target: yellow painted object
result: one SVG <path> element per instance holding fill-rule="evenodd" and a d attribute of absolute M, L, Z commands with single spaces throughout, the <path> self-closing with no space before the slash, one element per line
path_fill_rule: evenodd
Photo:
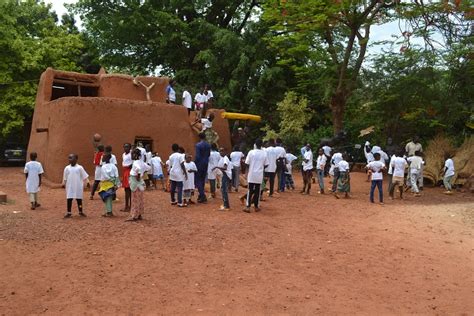
<path fill-rule="evenodd" d="M 226 119 L 243 120 L 249 120 L 254 121 L 258 123 L 261 121 L 261 117 L 262 116 L 249 114 L 237 113 L 223 112 L 222 114 L 222 118 Z"/>

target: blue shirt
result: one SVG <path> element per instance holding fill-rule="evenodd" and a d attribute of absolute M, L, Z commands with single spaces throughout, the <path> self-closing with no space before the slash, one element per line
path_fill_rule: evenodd
<path fill-rule="evenodd" d="M 194 161 L 198 169 L 203 169 L 207 170 L 209 159 L 211 148 L 210 144 L 205 141 L 201 141 L 196 144 L 195 149 L 196 154 L 195 157 L 195 161 Z"/>

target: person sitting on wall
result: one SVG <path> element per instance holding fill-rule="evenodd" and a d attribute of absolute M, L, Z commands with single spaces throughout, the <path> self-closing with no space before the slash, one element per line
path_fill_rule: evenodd
<path fill-rule="evenodd" d="M 191 124 L 191 126 L 196 133 L 201 134 L 199 133 L 204 133 L 206 137 L 206 141 L 211 144 L 216 143 L 214 144 L 218 144 L 219 137 L 217 133 L 213 130 L 212 125 L 212 123 L 215 117 L 214 113 L 210 113 L 208 117 L 200 119 L 198 118 L 195 122 Z"/>
<path fill-rule="evenodd" d="M 166 94 L 167 96 L 166 103 L 169 103 L 176 104 L 176 93 L 173 87 L 174 87 L 175 83 L 175 80 L 171 79 L 170 80 L 168 85 L 166 88 Z"/>

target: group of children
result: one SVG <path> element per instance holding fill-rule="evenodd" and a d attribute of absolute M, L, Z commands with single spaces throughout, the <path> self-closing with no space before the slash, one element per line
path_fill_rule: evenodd
<path fill-rule="evenodd" d="M 172 153 L 164 164 L 158 153 L 152 153 L 149 146 L 144 146 L 139 142 L 135 147 L 128 143 L 123 145 L 122 164 L 122 177 L 119 176 L 116 157 L 112 152 L 112 146 L 98 145 L 94 155 L 95 175 L 91 190 L 90 199 L 98 192 L 105 205 L 103 217 L 113 216 L 112 205 L 119 187 L 125 188 L 125 207 L 120 211 L 131 212 L 128 221 L 142 220 L 144 210 L 144 197 L 143 192 L 147 189 L 158 189 L 157 182 L 161 181 L 161 189 L 170 192 L 171 204 L 180 207 L 186 207 L 192 204 L 195 187 L 195 174 L 198 169 L 190 154 L 177 144 L 172 145 Z M 223 205 L 218 209 L 224 211 L 230 209 L 228 191 L 238 192 L 241 181 L 241 173 L 246 174 L 248 193 L 240 198 L 245 207 L 244 211 L 248 212 L 252 203 L 259 212 L 259 201 L 263 200 L 263 193 L 267 190 L 270 197 L 288 189 L 295 189 L 292 173 L 292 163 L 299 158 L 285 150 L 280 139 L 264 142 L 257 140 L 253 148 L 246 156 L 236 145 L 229 156 L 224 148 L 218 149 L 215 143 L 211 145 L 206 176 L 210 186 L 210 198 L 215 198 L 219 180 Z M 395 189 L 398 189 L 400 200 L 408 186 L 415 196 L 420 196 L 419 182 L 424 162 L 421 156 L 422 147 L 417 148 L 412 152 L 400 151 L 389 158 L 381 148 L 366 143 L 367 163 L 366 168 L 371 182 L 369 199 L 373 204 L 375 191 L 378 188 L 379 202 L 383 204 L 383 179 L 386 169 L 389 177 L 389 197 L 394 198 Z M 301 148 L 301 169 L 303 180 L 302 194 L 310 194 L 311 184 L 315 182 L 312 175 L 315 170 L 321 194 L 325 194 L 324 177 L 328 174 L 332 176 L 332 186 L 331 191 L 337 199 L 342 192 L 347 199 L 350 193 L 350 167 L 346 153 L 335 152 L 330 156 L 331 149 L 319 148 L 315 166 L 310 143 Z M 72 217 L 72 202 L 76 200 L 80 216 L 86 216 L 83 210 L 83 192 L 89 176 L 83 167 L 78 164 L 78 157 L 75 153 L 68 156 L 69 165 L 65 167 L 63 177 L 63 186 L 66 190 L 67 210 L 64 218 Z M 37 161 L 37 154 L 32 152 L 24 170 L 26 178 L 26 190 L 29 195 L 32 211 L 40 206 L 38 198 L 43 170 L 41 163 Z M 452 194 L 451 181 L 455 173 L 453 160 L 447 155 L 444 170 L 444 184 L 447 194 Z M 166 187 L 164 169 L 168 174 Z M 277 180 L 277 188 L 275 191 L 275 180 Z"/>
<path fill-rule="evenodd" d="M 184 89 L 182 96 L 182 104 L 187 110 L 189 115 L 193 108 L 193 102 L 194 104 L 194 108 L 197 112 L 199 118 L 204 117 L 206 109 L 211 108 L 214 98 L 213 92 L 211 90 L 209 85 L 206 84 L 195 94 L 194 103 L 189 89 Z M 176 92 L 174 88 L 176 83 L 174 80 L 170 80 L 168 85 L 165 90 L 166 96 L 167 96 L 166 101 L 167 103 L 176 104 Z"/>

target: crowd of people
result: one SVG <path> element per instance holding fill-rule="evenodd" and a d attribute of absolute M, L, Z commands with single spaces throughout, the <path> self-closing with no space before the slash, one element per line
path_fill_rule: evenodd
<path fill-rule="evenodd" d="M 300 158 L 287 151 L 281 139 L 256 140 L 252 150 L 245 154 L 238 145 L 230 152 L 214 143 L 209 143 L 203 131 L 199 135 L 199 141 L 195 146 L 195 158 L 177 143 L 171 146 L 172 153 L 165 162 L 156 152 L 152 152 L 149 145 L 124 143 L 123 147 L 121 175 L 117 167 L 117 159 L 110 146 L 97 145 L 94 154 L 95 171 L 89 197 L 92 201 L 96 191 L 104 203 L 103 217 L 115 216 L 112 210 L 118 188 L 123 188 L 125 193 L 124 207 L 121 211 L 131 213 L 126 221 L 135 221 L 143 219 L 145 207 L 144 190 L 158 190 L 169 191 L 171 206 L 186 207 L 196 203 L 207 203 L 209 199 L 217 199 L 216 190 L 220 187 L 222 203 L 220 211 L 230 210 L 229 191 L 239 192 L 239 188 L 244 185 L 248 191 L 239 197 L 244 212 L 250 213 L 252 206 L 255 213 L 261 210 L 260 203 L 266 196 L 270 197 L 296 188 L 293 178 L 293 163 Z M 379 203 L 384 204 L 383 180 L 385 171 L 389 178 L 388 194 L 394 200 L 396 189 L 401 200 L 405 191 L 410 190 L 417 198 L 423 188 L 423 149 L 417 136 L 403 149 L 387 146 L 385 151 L 380 147 L 366 142 L 363 149 L 367 160 L 366 168 L 370 187 L 369 202 L 375 203 L 375 190 L 378 189 Z M 317 157 L 313 155 L 311 143 L 301 147 L 301 171 L 303 182 L 300 194 L 310 195 L 312 184 L 318 180 L 319 194 L 324 194 L 330 191 L 336 198 L 350 198 L 351 187 L 350 180 L 351 167 L 347 153 L 331 148 L 327 143 L 317 149 Z M 67 210 L 65 218 L 71 217 L 73 200 L 77 201 L 79 215 L 85 217 L 83 206 L 84 185 L 88 183 L 89 176 L 83 167 L 78 164 L 78 155 L 69 154 L 69 163 L 64 169 L 63 186 L 66 190 Z M 44 171 L 36 153 L 32 152 L 24 170 L 26 177 L 26 190 L 29 195 L 32 209 L 39 207 L 38 194 L 41 183 L 41 177 Z M 452 194 L 451 181 L 455 173 L 453 160 L 447 155 L 444 166 L 444 184 L 447 194 Z M 332 184 L 329 190 L 325 188 L 324 177 L 332 177 Z M 205 183 L 209 183 L 209 195 L 206 194 Z"/>

